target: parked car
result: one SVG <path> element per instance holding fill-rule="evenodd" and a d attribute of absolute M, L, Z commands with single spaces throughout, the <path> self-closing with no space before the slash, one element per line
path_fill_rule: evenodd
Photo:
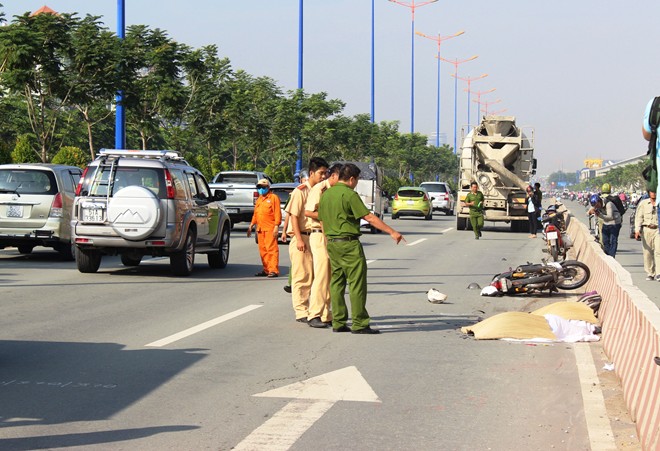
<path fill-rule="evenodd" d="M 401 187 L 397 192 L 392 202 L 392 219 L 397 219 L 402 216 L 410 216 L 423 217 L 427 220 L 432 220 L 432 202 L 433 198 L 429 196 L 425 189 L 421 187 Z"/>
<path fill-rule="evenodd" d="M 232 224 L 251 221 L 252 216 L 254 212 L 254 206 L 258 197 L 258 194 L 256 186 L 259 180 L 266 179 L 272 183 L 271 179 L 266 173 L 255 171 L 222 171 L 215 176 L 209 185 L 212 190 L 220 189 L 225 191 L 227 198 L 223 203 L 231 219 Z"/>
<path fill-rule="evenodd" d="M 98 271 L 103 255 L 119 255 L 124 266 L 138 266 L 145 255 L 158 256 L 169 256 L 171 269 L 175 275 L 186 276 L 192 273 L 196 253 L 206 254 L 210 268 L 224 268 L 228 263 L 231 225 L 229 217 L 221 202 L 227 197 L 222 189 L 212 193 L 201 172 L 188 164 L 176 151 L 162 151 L 101 150 L 97 159 L 88 165 L 77 188 L 71 223 L 77 265 L 80 272 L 91 273 Z"/>
<path fill-rule="evenodd" d="M 83 171 L 78 167 L 50 164 L 0 164 L 0 249 L 7 247 L 17 247 L 21 254 L 30 254 L 35 246 L 51 247 L 60 253 L 64 259 L 72 260 L 70 217 L 76 185 Z"/>
<path fill-rule="evenodd" d="M 419 185 L 426 190 L 429 196 L 433 197 L 432 206 L 434 211 L 442 211 L 449 216 L 454 214 L 455 204 L 455 198 L 449 185 L 445 182 L 424 182 Z"/>

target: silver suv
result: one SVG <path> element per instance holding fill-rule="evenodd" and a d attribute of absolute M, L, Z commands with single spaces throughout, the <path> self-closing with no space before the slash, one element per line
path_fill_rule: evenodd
<path fill-rule="evenodd" d="M 190 166 L 177 152 L 165 151 L 104 150 L 100 151 L 97 159 L 86 168 L 76 190 L 71 223 L 77 266 L 80 272 L 92 273 L 98 270 L 103 255 L 119 255 L 124 266 L 138 266 L 145 255 L 158 256 L 169 256 L 171 269 L 175 275 L 186 276 L 192 273 L 196 253 L 206 253 L 210 268 L 224 268 L 228 263 L 231 222 L 221 202 L 227 196 L 220 189 L 212 194 L 204 177 L 198 170 Z"/>
<path fill-rule="evenodd" d="M 420 187 L 425 188 L 428 193 L 429 197 L 433 197 L 432 206 L 433 211 L 442 211 L 447 215 L 453 215 L 455 210 L 455 201 L 454 194 L 448 184 L 444 182 L 421 182 Z"/>
<path fill-rule="evenodd" d="M 53 247 L 63 258 L 69 260 L 73 260 L 70 231 L 70 213 L 73 202 L 75 186 L 82 172 L 80 168 L 71 166 L 48 164 L 9 164 L 0 166 L 0 249 L 11 246 L 17 247 L 21 254 L 30 254 L 35 246 Z"/>

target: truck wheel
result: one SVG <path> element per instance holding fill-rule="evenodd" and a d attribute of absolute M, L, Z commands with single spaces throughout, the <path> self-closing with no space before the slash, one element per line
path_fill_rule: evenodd
<path fill-rule="evenodd" d="M 173 274 L 177 276 L 189 276 L 192 272 L 194 266 L 195 248 L 195 235 L 194 231 L 189 229 L 187 233 L 183 249 L 170 255 L 170 265 Z"/>
<path fill-rule="evenodd" d="M 32 245 L 19 245 L 17 247 L 20 254 L 31 254 L 33 250 L 34 246 Z"/>
<path fill-rule="evenodd" d="M 456 226 L 457 230 L 465 230 L 467 227 L 467 218 L 457 217 Z"/>
<path fill-rule="evenodd" d="M 82 249 L 76 246 L 75 251 L 76 262 L 79 272 L 84 273 L 93 273 L 97 272 L 100 266 L 102 256 L 100 252 L 96 250 L 92 249 Z"/>

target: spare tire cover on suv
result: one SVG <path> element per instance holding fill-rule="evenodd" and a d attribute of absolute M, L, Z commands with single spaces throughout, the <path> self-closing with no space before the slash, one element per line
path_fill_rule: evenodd
<path fill-rule="evenodd" d="M 161 216 L 161 212 L 160 201 L 152 191 L 142 186 L 130 186 L 121 189 L 111 198 L 107 210 L 107 217 L 116 233 L 127 240 L 140 240 L 149 236 L 158 226 Z"/>

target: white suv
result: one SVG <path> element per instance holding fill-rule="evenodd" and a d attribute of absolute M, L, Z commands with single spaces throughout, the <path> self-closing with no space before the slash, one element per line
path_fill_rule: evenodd
<path fill-rule="evenodd" d="M 447 215 L 453 215 L 455 207 L 455 198 L 448 184 L 444 182 L 423 182 L 419 186 L 425 188 L 429 196 L 433 198 L 432 205 L 433 211 L 443 211 Z"/>
<path fill-rule="evenodd" d="M 138 266 L 144 255 L 169 256 L 171 269 L 175 275 L 186 276 L 192 273 L 195 253 L 206 253 L 211 268 L 224 268 L 228 263 L 231 222 L 221 202 L 227 197 L 224 191 L 219 190 L 212 194 L 202 174 L 186 162 L 177 152 L 160 151 L 100 150 L 97 159 L 86 168 L 77 187 L 71 222 L 78 271 L 85 273 L 97 272 L 103 255 L 120 255 L 122 263 L 127 266 Z"/>

